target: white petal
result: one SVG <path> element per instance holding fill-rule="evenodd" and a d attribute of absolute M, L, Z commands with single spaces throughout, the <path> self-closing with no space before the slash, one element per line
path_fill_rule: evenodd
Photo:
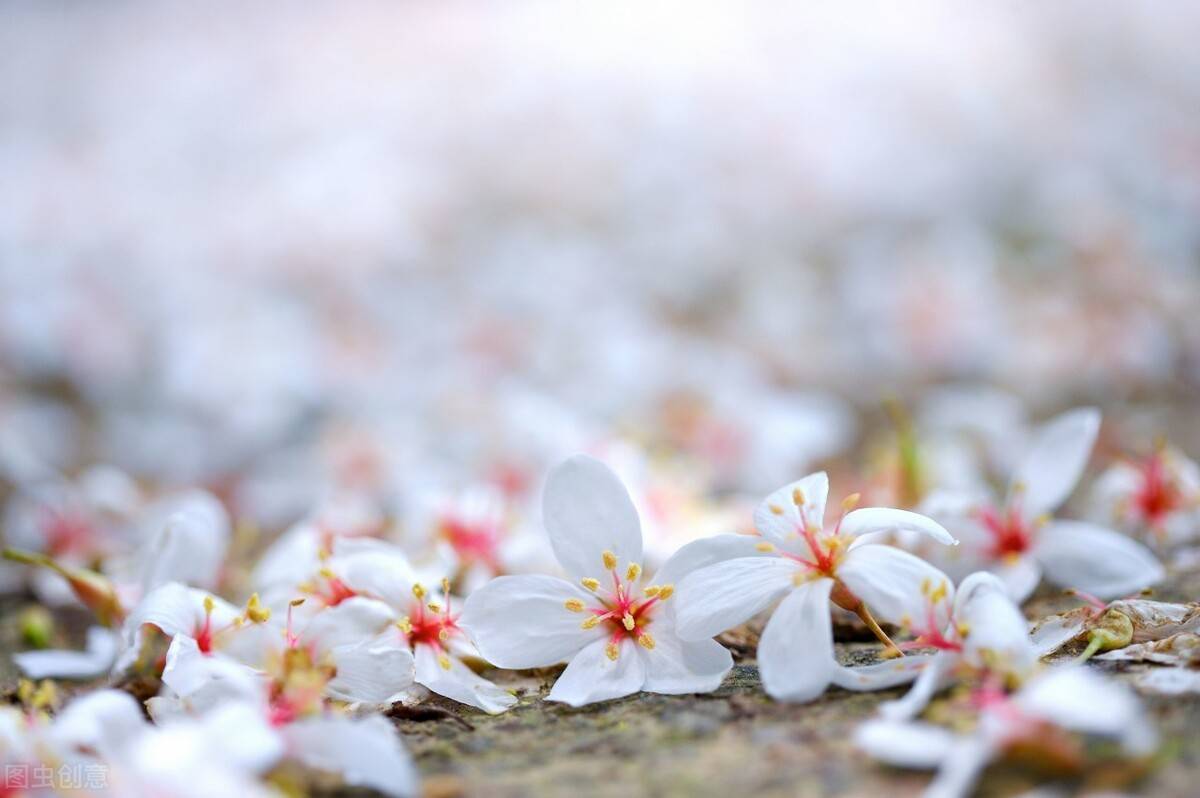
<path fill-rule="evenodd" d="M 1062 520 L 1052 522 L 1042 530 L 1033 554 L 1045 570 L 1047 577 L 1060 586 L 1078 588 L 1105 600 L 1125 595 L 1159 582 L 1164 576 L 1163 567 L 1145 546 L 1115 531 L 1083 522 Z"/>
<path fill-rule="evenodd" d="M 903 510 L 884 508 L 863 508 L 849 512 L 841 522 L 840 531 L 844 534 L 855 537 L 872 533 L 895 532 L 903 532 L 919 534 L 948 545 L 957 545 L 958 541 L 940 524 L 923 515 Z"/>
<path fill-rule="evenodd" d="M 771 697 L 781 701 L 807 702 L 822 694 L 830 682 L 835 665 L 830 615 L 829 595 L 834 583 L 829 579 L 818 579 L 795 588 L 780 604 L 768 622 L 760 639 L 757 656 L 761 676 L 765 690 Z"/>
<path fill-rule="evenodd" d="M 88 629 L 85 651 L 61 650 L 51 650 L 20 652 L 12 655 L 13 660 L 27 678 L 37 680 L 48 678 L 86 680 L 105 674 L 112 668 L 117 652 L 118 636 L 107 628 L 97 626 Z"/>
<path fill-rule="evenodd" d="M 876 719 L 863 722 L 856 731 L 854 739 L 856 746 L 872 757 L 894 766 L 918 769 L 935 769 L 948 756 L 955 740 L 954 734 L 944 728 L 928 724 Z"/>
<path fill-rule="evenodd" d="M 1126 685 L 1079 666 L 1067 666 L 1050 669 L 1032 680 L 1014 696 L 1014 702 L 1024 711 L 1071 730 L 1121 739 L 1132 748 L 1143 750 L 1152 745 L 1155 735 L 1135 694 Z"/>
<path fill-rule="evenodd" d="M 602 555 L 606 550 L 616 554 L 623 568 L 628 563 L 641 563 L 642 551 L 641 527 L 636 510 L 626 490 L 614 472 L 604 463 L 584 455 L 576 455 L 554 468 L 548 477 L 543 500 L 543 517 L 554 553 L 568 573 L 576 577 L 603 575 Z"/>
<path fill-rule="evenodd" d="M 782 544 L 795 533 L 805 528 L 805 521 L 818 529 L 822 528 L 829 485 L 826 472 L 817 472 L 776 490 L 760 503 L 754 514 L 755 529 L 764 537 L 778 545 Z M 797 490 L 802 494 L 804 519 L 801 518 L 801 509 L 795 505 L 794 497 Z"/>
<path fill-rule="evenodd" d="M 966 634 L 963 653 L 966 660 L 977 668 L 987 667 L 1021 677 L 1030 672 L 1036 663 L 1037 655 L 1031 643 L 1025 618 L 1008 594 L 1007 586 L 991 573 L 977 572 L 961 582 L 956 598 L 954 616 L 956 623 L 965 626 Z"/>
<path fill-rule="evenodd" d="M 105 756 L 117 755 L 135 739 L 149 729 L 137 701 L 127 693 L 118 690 L 102 689 L 72 700 L 59 715 L 49 733 L 56 744 L 64 748 L 94 750 Z"/>
<path fill-rule="evenodd" d="M 1025 518 L 1032 519 L 1053 511 L 1070 495 L 1087 465 L 1101 422 L 1100 412 L 1094 408 L 1078 408 L 1062 414 L 1044 425 L 1036 434 L 1029 450 L 1014 472 L 1010 486 L 1010 497 L 1018 501 Z"/>
<path fill-rule="evenodd" d="M 757 549 L 764 541 L 758 536 L 728 533 L 717 535 L 693 541 L 680 548 L 663 565 L 650 581 L 653 584 L 677 584 L 688 574 L 703 567 L 728 560 L 742 557 L 771 556 L 771 554 Z"/>
<path fill-rule="evenodd" d="M 490 714 L 500 713 L 517 703 L 517 698 L 506 690 L 476 674 L 456 657 L 447 655 L 449 669 L 443 668 L 438 658 L 438 654 L 430 645 L 416 645 L 416 681 L 433 692 L 464 704 L 478 708 Z"/>
<path fill-rule="evenodd" d="M 395 615 L 389 606 L 381 601 L 360 597 L 351 597 L 334 606 L 324 608 L 316 612 L 301 632 L 300 637 L 305 644 L 314 645 L 322 652 L 329 651 L 340 646 L 353 644 L 379 633 L 395 619 Z"/>
<path fill-rule="evenodd" d="M 224 656 L 217 654 L 206 655 L 200 651 L 196 641 L 189 636 L 180 634 L 174 637 L 168 649 L 162 681 L 182 702 L 187 710 L 205 711 L 223 702 L 235 700 L 257 701 L 266 697 L 267 681 L 262 673 Z"/>
<path fill-rule="evenodd" d="M 375 715 L 360 719 L 352 719 L 335 715 L 329 715 L 285 725 L 282 731 L 288 742 L 288 751 L 292 757 L 312 768 L 341 775 L 346 784 L 373 788 L 390 796 L 411 796 L 417 793 L 418 781 L 416 771 L 393 726 L 381 716 Z"/>
<path fill-rule="evenodd" d="M 347 701 L 376 705 L 389 704 L 414 683 L 414 657 L 407 645 L 400 644 L 398 634 L 396 640 L 381 639 L 361 641 L 355 644 L 336 647 L 331 651 L 337 674 L 327 685 L 327 692 L 333 697 Z"/>
<path fill-rule="evenodd" d="M 1034 555 L 1026 553 L 1013 559 L 1002 561 L 992 566 L 993 572 L 1004 584 L 1010 598 L 1017 604 L 1022 604 L 1031 596 L 1041 582 L 1043 568 Z"/>
<path fill-rule="evenodd" d="M 869 665 L 849 667 L 836 664 L 830 681 L 846 690 L 861 691 L 869 691 L 887 689 L 913 681 L 926 671 L 936 656 L 931 654 L 914 654 Z"/>
<path fill-rule="evenodd" d="M 600 626 L 588 631 L 581 628 L 585 615 L 566 610 L 565 602 L 575 597 L 588 606 L 596 605 L 596 597 L 581 588 L 556 577 L 538 575 L 500 576 L 468 596 L 458 624 L 469 635 L 483 657 L 498 668 L 521 669 L 546 666 L 567 660 L 592 641 L 603 637 L 604 631 Z"/>
<path fill-rule="evenodd" d="M 140 653 L 143 626 L 154 626 L 170 637 L 179 634 L 197 637 L 205 621 L 206 615 L 204 607 L 205 598 L 211 598 L 213 603 L 211 622 L 213 629 L 221 629 L 231 624 L 240 612 L 229 603 L 200 589 L 186 587 L 177 583 L 169 583 L 156 589 L 138 603 L 123 624 L 122 635 L 124 650 L 115 667 L 119 671 L 126 669 L 136 661 Z"/>
<path fill-rule="evenodd" d="M 920 715 L 934 695 L 950 683 L 950 673 L 959 660 L 958 656 L 950 652 L 938 652 L 919 674 L 907 694 L 899 699 L 880 704 L 879 713 L 886 719 L 895 721 L 912 719 Z"/>
<path fill-rule="evenodd" d="M 645 660 L 646 681 L 642 689 L 648 692 L 669 694 L 706 693 L 716 689 L 733 666 L 731 654 L 714 640 L 682 641 L 676 634 L 673 611 L 657 612 L 649 629 L 656 642 L 654 649 L 647 650 L 639 646 L 637 651 Z"/>
<path fill-rule="evenodd" d="M 744 557 L 714 564 L 694 571 L 679 582 L 674 599 L 678 634 L 683 640 L 699 640 L 709 638 L 740 624 L 767 608 L 793 586 L 793 579 L 800 566 L 782 557 Z"/>
<path fill-rule="evenodd" d="M 943 583 L 947 586 L 946 599 L 935 607 L 935 621 L 941 629 L 949 619 L 949 603 L 953 597 L 952 583 L 944 573 L 918 557 L 890 546 L 878 545 L 866 545 L 850 550 L 837 571 L 837 576 L 852 592 L 866 603 L 870 611 L 877 619 L 898 625 L 906 622 L 921 624 L 926 619 L 928 603 L 922 592 L 923 583 L 935 588 Z"/>
<path fill-rule="evenodd" d="M 146 543 L 140 566 L 140 583 L 144 594 L 172 581 L 210 589 L 215 587 L 231 538 L 230 522 L 227 512 L 215 497 L 203 490 L 168 499 L 157 511 L 151 511 L 152 523 L 157 524 Z"/>
<path fill-rule="evenodd" d="M 577 707 L 582 705 L 624 697 L 640 691 L 643 687 L 646 677 L 644 660 L 638 655 L 636 643 L 626 637 L 620 644 L 618 657 L 615 661 L 608 658 L 606 651 L 607 639 L 595 640 L 578 653 L 559 677 L 547 698 Z"/>
<path fill-rule="evenodd" d="M 994 744 L 989 740 L 977 736 L 956 738 L 949 751 L 945 756 L 938 772 L 924 794 L 923 798 L 965 798 L 974 792 L 973 788 L 981 773 L 996 754 Z"/>
<path fill-rule="evenodd" d="M 1055 652 L 1080 635 L 1084 630 L 1088 621 L 1091 617 L 1091 607 L 1081 607 L 1068 612 L 1046 618 L 1039 622 L 1031 632 L 1031 642 L 1038 656 L 1043 657 Z"/>
<path fill-rule="evenodd" d="M 408 607 L 413 600 L 412 588 L 417 581 L 417 574 L 407 559 L 399 549 L 389 550 L 367 549 L 344 555 L 335 556 L 329 566 L 347 587 L 356 592 L 381 600 L 398 610 Z"/>

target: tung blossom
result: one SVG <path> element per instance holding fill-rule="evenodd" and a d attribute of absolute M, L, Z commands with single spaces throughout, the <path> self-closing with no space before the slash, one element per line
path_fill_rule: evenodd
<path fill-rule="evenodd" d="M 1096 481 L 1093 494 L 1098 519 L 1131 533 L 1151 535 L 1157 543 L 1174 544 L 1194 539 L 1200 530 L 1200 466 L 1174 448 L 1161 446 L 1141 461 L 1123 461 L 1110 466 Z"/>
<path fill-rule="evenodd" d="M 1100 425 L 1100 413 L 1092 408 L 1081 408 L 1066 412 L 1044 426 L 1034 437 L 1030 447 L 1013 474 L 1005 501 L 999 505 L 982 496 L 963 493 L 940 492 L 927 498 L 921 509 L 945 525 L 963 542 L 960 550 L 938 560 L 955 574 L 965 574 L 975 570 L 992 570 L 1007 584 L 1012 598 L 1020 604 L 1033 593 L 1044 573 L 1048 580 L 1065 587 L 1074 587 L 1108 599 L 1154 584 L 1164 576 L 1163 567 L 1146 547 L 1113 530 L 1082 521 L 1052 519 L 1050 514 L 1069 497 L 1085 468 Z"/>
<path fill-rule="evenodd" d="M 899 625 L 917 620 L 939 630 L 946 624 L 948 613 L 946 601 L 928 602 L 934 590 L 952 599 L 952 585 L 942 572 L 906 551 L 875 543 L 875 538 L 894 531 L 920 533 L 948 545 L 955 542 L 948 532 L 930 519 L 911 512 L 881 508 L 851 509 L 858 497 L 849 497 L 833 527 L 823 525 L 829 480 L 822 471 L 770 493 L 755 512 L 755 526 L 761 537 L 724 536 L 726 549 L 719 561 L 693 571 L 679 585 L 679 631 L 684 640 L 704 639 L 741 624 L 782 598 L 759 642 L 758 661 L 765 689 L 778 700 L 809 701 L 822 693 L 831 682 L 850 689 L 877 689 L 911 680 L 929 658 L 913 657 L 852 670 L 839 665 L 834 657 L 830 612 L 831 604 L 856 613 L 895 654 L 901 653 L 879 627 L 878 619 Z"/>
<path fill-rule="evenodd" d="M 971 794 L 981 772 L 991 762 L 1009 753 L 1027 749 L 1058 768 L 1079 770 L 1086 766 L 1086 753 L 1077 735 L 1090 735 L 1116 740 L 1130 756 L 1145 756 L 1153 751 L 1157 736 L 1131 689 L 1080 667 L 1055 668 L 1030 680 L 1021 690 L 1011 696 L 991 687 L 977 692 L 970 697 L 978 713 L 978 722 L 972 731 L 959 735 L 944 727 L 924 722 L 881 719 L 868 721 L 857 729 L 855 740 L 859 748 L 879 760 L 900 767 L 938 770 L 924 798 L 961 798 Z"/>
<path fill-rule="evenodd" d="M 547 698 L 575 706 L 622 697 L 641 691 L 671 694 L 705 692 L 715 689 L 732 666 L 731 654 L 713 640 L 684 641 L 676 634 L 674 582 L 691 568 L 711 560 L 717 550 L 705 540 L 688 545 L 668 560 L 653 578 L 647 578 L 641 567 L 643 544 L 639 518 L 627 491 L 607 465 L 581 454 L 557 466 L 549 476 L 544 495 L 544 519 L 554 554 L 573 581 L 545 575 L 515 575 L 496 578 L 468 597 L 460 622 L 486 659 L 503 668 L 524 669 L 570 661 Z"/>
<path fill-rule="evenodd" d="M 980 682 L 1016 686 L 1033 674 L 1037 666 L 1037 655 L 1029 636 L 1025 619 L 1007 593 L 1005 585 L 991 573 L 978 572 L 967 577 L 958 587 L 949 620 L 944 627 L 913 625 L 910 630 L 918 636 L 907 646 L 936 648 L 937 652 L 917 678 L 909 692 L 901 699 L 881 704 L 880 714 L 889 719 L 908 719 L 920 714 L 935 693 L 964 678 Z M 937 617 L 931 608 L 927 618 Z"/>
<path fill-rule="evenodd" d="M 372 662 L 383 663 L 387 651 L 402 651 L 413 663 L 415 683 L 435 693 L 490 713 L 500 713 L 516 703 L 516 698 L 505 689 L 476 674 L 462 659 L 478 656 L 460 626 L 448 579 L 441 579 L 441 597 L 435 596 L 420 579 L 399 548 L 376 540 L 368 548 L 356 545 L 343 554 L 338 543 L 317 575 L 298 586 L 297 590 L 311 596 L 317 604 L 334 608 L 348 602 L 368 601 L 386 610 L 385 623 L 367 633 L 358 641 L 363 668 L 369 672 Z M 389 674 L 381 673 L 378 678 L 385 681 Z"/>

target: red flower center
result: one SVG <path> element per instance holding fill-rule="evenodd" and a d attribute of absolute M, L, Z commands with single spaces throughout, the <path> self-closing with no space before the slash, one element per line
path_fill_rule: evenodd
<path fill-rule="evenodd" d="M 1027 551 L 1032 545 L 1032 528 L 1019 511 L 1018 507 L 1010 504 L 1004 511 L 989 507 L 981 509 L 978 514 L 980 521 L 991 536 L 990 555 L 995 558 L 1000 559 L 1019 555 Z"/>

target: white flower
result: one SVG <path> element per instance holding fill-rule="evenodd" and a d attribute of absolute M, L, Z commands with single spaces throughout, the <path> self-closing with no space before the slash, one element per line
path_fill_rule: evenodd
<path fill-rule="evenodd" d="M 980 722 L 971 733 L 957 735 L 942 727 L 922 722 L 880 719 L 866 722 L 856 731 L 856 744 L 873 757 L 896 766 L 939 771 L 925 794 L 926 798 L 959 798 L 970 794 L 980 772 L 1010 746 L 1024 744 L 1039 747 L 1058 740 L 1064 730 L 1115 739 L 1132 755 L 1146 755 L 1156 745 L 1156 736 L 1135 695 L 1125 686 L 1078 667 L 1055 668 L 1031 680 L 1024 688 L 1010 696 L 991 690 L 976 694 Z"/>
<path fill-rule="evenodd" d="M 346 554 L 340 554 L 342 544 L 335 544 L 334 552 L 317 576 L 301 587 L 321 603 L 340 605 L 350 602 L 370 601 L 387 609 L 388 617 L 383 627 L 366 634 L 357 641 L 355 674 L 351 678 L 343 665 L 339 665 L 339 680 L 354 679 L 364 689 L 375 667 L 382 664 L 389 651 L 402 651 L 415 661 L 415 682 L 433 692 L 491 713 L 501 712 L 516 703 L 516 698 L 506 690 L 479 676 L 462 661 L 462 657 L 476 654 L 460 628 L 447 581 L 442 579 L 442 595 L 440 601 L 421 583 L 402 552 L 397 547 L 374 541 L 368 548 L 357 544 Z M 376 680 L 386 681 L 388 672 L 375 675 Z"/>
<path fill-rule="evenodd" d="M 967 577 L 958 587 L 949 622 L 943 628 L 927 621 L 924 627 L 915 624 L 911 629 L 917 636 L 909 646 L 933 647 L 938 649 L 929 665 L 921 671 L 908 694 L 901 699 L 881 704 L 880 713 L 890 719 L 908 719 L 918 715 L 936 692 L 969 674 L 980 680 L 999 678 L 1006 683 L 1019 683 L 1032 674 L 1037 664 L 1037 655 L 1030 640 L 1025 619 L 1009 596 L 1003 583 L 992 574 L 978 572 Z M 932 619 L 936 617 L 932 607 L 926 617 Z"/>
<path fill-rule="evenodd" d="M 1162 446 L 1140 462 L 1119 462 L 1109 467 L 1096 481 L 1093 497 L 1098 519 L 1132 533 L 1149 533 L 1162 543 L 1172 544 L 1192 540 L 1200 529 L 1200 466 L 1173 448 Z"/>
<path fill-rule="evenodd" d="M 622 697 L 641 691 L 675 694 L 712 691 L 733 665 L 729 653 L 712 639 L 685 643 L 675 632 L 674 581 L 709 556 L 701 541 L 683 548 L 650 580 L 641 572 L 642 540 L 640 521 L 628 494 L 614 473 L 600 462 L 580 454 L 552 470 L 545 489 L 543 515 L 555 556 L 577 584 L 553 576 L 529 575 L 499 577 L 469 596 L 460 622 L 486 659 L 503 668 L 523 669 L 570 661 L 547 698 L 575 706 Z"/>
<path fill-rule="evenodd" d="M 983 569 L 996 573 L 1007 585 L 1013 600 L 1021 603 L 1035 590 L 1043 574 L 1052 582 L 1067 587 L 1075 587 L 1106 599 L 1125 594 L 1160 581 L 1164 569 L 1146 547 L 1115 531 L 1080 521 L 1050 519 L 1050 514 L 1070 495 L 1085 467 L 1100 425 L 1100 413 L 1090 407 L 1066 412 L 1041 428 L 1013 475 L 1005 504 L 998 508 L 980 496 L 940 493 L 929 497 L 921 509 L 943 523 L 958 536 L 964 545 L 941 562 L 958 574 Z"/>
<path fill-rule="evenodd" d="M 847 512 L 857 498 L 849 497 L 834 528 L 823 527 L 829 480 L 823 471 L 776 490 L 763 501 L 755 513 L 755 525 L 762 539 L 730 540 L 723 561 L 693 571 L 679 586 L 679 634 L 686 640 L 703 639 L 739 625 L 783 598 L 763 633 L 757 653 L 765 690 L 778 700 L 807 701 L 821 694 L 831 681 L 849 689 L 875 689 L 911 680 L 929 658 L 913 657 L 857 669 L 842 668 L 834 658 L 829 604 L 855 612 L 897 653 L 873 616 L 901 626 L 925 618 L 931 590 L 953 594 L 948 578 L 930 564 L 900 549 L 873 543 L 873 534 L 903 531 L 923 534 L 947 544 L 955 541 L 940 525 L 916 513 L 882 508 L 866 508 Z M 934 623 L 940 628 L 948 620 L 945 602 L 936 602 Z"/>

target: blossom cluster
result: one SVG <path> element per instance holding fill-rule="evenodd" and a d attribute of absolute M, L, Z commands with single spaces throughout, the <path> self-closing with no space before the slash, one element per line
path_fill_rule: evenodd
<path fill-rule="evenodd" d="M 1009 430 L 1026 441 L 1015 458 L 994 457 L 979 438 L 902 421 L 887 438 L 900 456 L 876 461 L 857 478 L 861 489 L 830 506 L 830 478 L 821 470 L 771 491 L 755 505 L 739 497 L 650 491 L 655 479 L 624 482 L 613 468 L 629 450 L 612 445 L 568 458 L 547 471 L 535 515 L 550 547 L 533 538 L 516 486 L 479 485 L 399 524 L 368 492 L 338 495 L 245 560 L 254 534 L 232 522 L 224 501 L 198 488 L 149 495 L 145 487 L 112 467 L 16 483 L 6 511 L 6 579 L 50 606 L 82 603 L 97 618 L 84 650 L 35 649 L 13 655 L 25 675 L 16 706 L 1 711 L 4 764 L 20 768 L 103 767 L 108 788 L 127 795 L 275 794 L 280 767 L 310 768 L 391 795 L 415 794 L 418 774 L 399 736 L 379 711 L 438 698 L 495 715 L 531 701 L 506 685 L 504 672 L 564 665 L 544 699 L 575 707 L 636 695 L 708 693 L 719 688 L 735 663 L 721 635 L 765 616 L 755 655 L 763 689 L 775 701 L 807 704 L 833 689 L 868 691 L 912 685 L 857 730 L 860 748 L 893 765 L 938 769 L 930 795 L 965 795 L 986 764 L 1019 746 L 1046 747 L 1081 736 L 1111 737 L 1133 758 L 1154 751 L 1156 732 L 1129 688 L 1086 665 L 1087 659 L 1133 659 L 1183 667 L 1194 661 L 1200 609 L 1141 598 L 1200 537 L 1200 482 L 1196 466 L 1177 450 L 1158 443 L 1142 458 L 1116 461 L 1083 493 L 1086 519 L 1058 516 L 1089 464 L 1101 423 L 1099 411 L 1078 407 L 1029 430 Z M 100 688 L 60 706 L 53 679 L 121 684 L 149 678 L 158 692 L 143 704 L 117 687 Z M 1082 606 L 1029 624 L 1021 606 L 1044 585 L 1070 589 Z M 854 625 L 878 641 L 873 663 L 848 665 L 839 656 L 835 630 Z M 729 519 L 729 532 L 696 536 L 692 519 L 710 514 Z M 950 728 L 921 717 L 934 702 L 967 720 Z M 1008 484 L 1000 499 L 986 489 L 1001 478 Z M 1079 650 L 1076 663 L 1062 664 L 1062 650 Z"/>

